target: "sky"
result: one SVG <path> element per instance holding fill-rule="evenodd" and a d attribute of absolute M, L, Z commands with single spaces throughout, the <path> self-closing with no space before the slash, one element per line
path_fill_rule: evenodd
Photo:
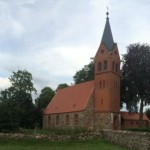
<path fill-rule="evenodd" d="M 103 32 L 106 20 L 106 16 L 107 6 L 108 6 L 110 22 L 112 32 L 114 40 L 118 45 L 119 51 L 121 55 L 126 53 L 126 48 L 129 44 L 138 42 L 143 43 L 149 43 L 150 45 L 149 38 L 150 32 L 149 28 L 150 24 L 150 0 L 123 0 L 125 1 L 117 0 L 0 0 L 0 90 L 3 90 L 7 88 L 11 85 L 8 78 L 11 76 L 13 71 L 22 70 L 26 70 L 32 74 L 33 78 L 33 83 L 39 94 L 41 89 L 48 86 L 55 90 L 58 85 L 62 83 L 73 84 L 73 77 L 75 73 L 89 63 L 91 57 L 94 57 L 99 46 Z"/>

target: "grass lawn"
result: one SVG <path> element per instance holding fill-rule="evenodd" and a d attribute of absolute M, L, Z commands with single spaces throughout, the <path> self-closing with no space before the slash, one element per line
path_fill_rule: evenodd
<path fill-rule="evenodd" d="M 71 141 L 63 142 L 51 142 L 47 140 L 41 140 L 32 139 L 28 140 L 0 140 L 0 150 L 129 150 L 129 149 L 121 147 L 114 145 L 111 144 L 103 140 L 92 141 L 76 142 Z"/>

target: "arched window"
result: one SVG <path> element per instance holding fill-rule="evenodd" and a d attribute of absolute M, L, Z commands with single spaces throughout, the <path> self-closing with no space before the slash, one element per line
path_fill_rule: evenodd
<path fill-rule="evenodd" d="M 102 66 L 100 62 L 98 64 L 98 71 L 101 71 L 102 70 Z"/>
<path fill-rule="evenodd" d="M 118 64 L 116 64 L 116 72 L 118 72 Z"/>
<path fill-rule="evenodd" d="M 51 123 L 51 116 L 48 116 L 48 125 L 52 124 Z"/>
<path fill-rule="evenodd" d="M 66 115 L 66 125 L 69 125 L 70 124 L 70 120 L 69 115 Z"/>
<path fill-rule="evenodd" d="M 112 71 L 114 71 L 115 67 L 115 62 L 113 60 L 112 65 Z"/>
<path fill-rule="evenodd" d="M 103 66 L 104 70 L 107 70 L 108 64 L 106 60 L 104 62 L 104 68 Z"/>
<path fill-rule="evenodd" d="M 60 118 L 58 114 L 56 117 L 56 125 L 59 125 L 60 123 Z"/>
<path fill-rule="evenodd" d="M 100 80 L 99 85 L 99 87 L 102 88 L 102 82 Z"/>
<path fill-rule="evenodd" d="M 105 80 L 103 80 L 103 88 L 105 88 Z"/>
<path fill-rule="evenodd" d="M 79 124 L 79 117 L 76 113 L 74 116 L 74 124 L 77 125 Z"/>
<path fill-rule="evenodd" d="M 103 104 L 103 97 L 101 100 L 101 104 Z"/>

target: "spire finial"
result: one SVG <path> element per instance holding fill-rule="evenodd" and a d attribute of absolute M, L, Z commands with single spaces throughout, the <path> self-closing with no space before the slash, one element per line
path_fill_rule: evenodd
<path fill-rule="evenodd" d="M 105 19 L 109 19 L 108 14 L 109 16 L 108 7 L 107 5 L 107 13 L 106 11 L 107 18 Z"/>

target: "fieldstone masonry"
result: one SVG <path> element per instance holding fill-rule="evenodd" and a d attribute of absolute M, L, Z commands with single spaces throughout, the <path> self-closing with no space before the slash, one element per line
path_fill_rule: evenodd
<path fill-rule="evenodd" d="M 116 130 L 118 131 L 107 129 L 103 129 L 105 130 L 97 131 L 88 131 L 86 132 L 73 135 L 50 135 L 36 134 L 32 135 L 16 133 L 12 134 L 8 133 L 0 133 L 0 139 L 28 139 L 32 138 L 37 139 L 48 139 L 51 141 L 61 141 L 76 140 L 80 141 L 93 140 L 103 139 L 103 138 L 107 141 L 117 145 L 121 145 L 122 146 L 127 147 L 134 150 L 150 150 L 150 133 L 146 132 L 136 132 L 126 131 Z"/>
<path fill-rule="evenodd" d="M 106 129 L 103 130 L 103 135 L 104 139 L 115 144 L 124 146 L 130 148 L 137 150 L 150 150 L 150 133 L 144 132 L 139 132 L 123 131 L 119 130 L 117 131 Z"/>

